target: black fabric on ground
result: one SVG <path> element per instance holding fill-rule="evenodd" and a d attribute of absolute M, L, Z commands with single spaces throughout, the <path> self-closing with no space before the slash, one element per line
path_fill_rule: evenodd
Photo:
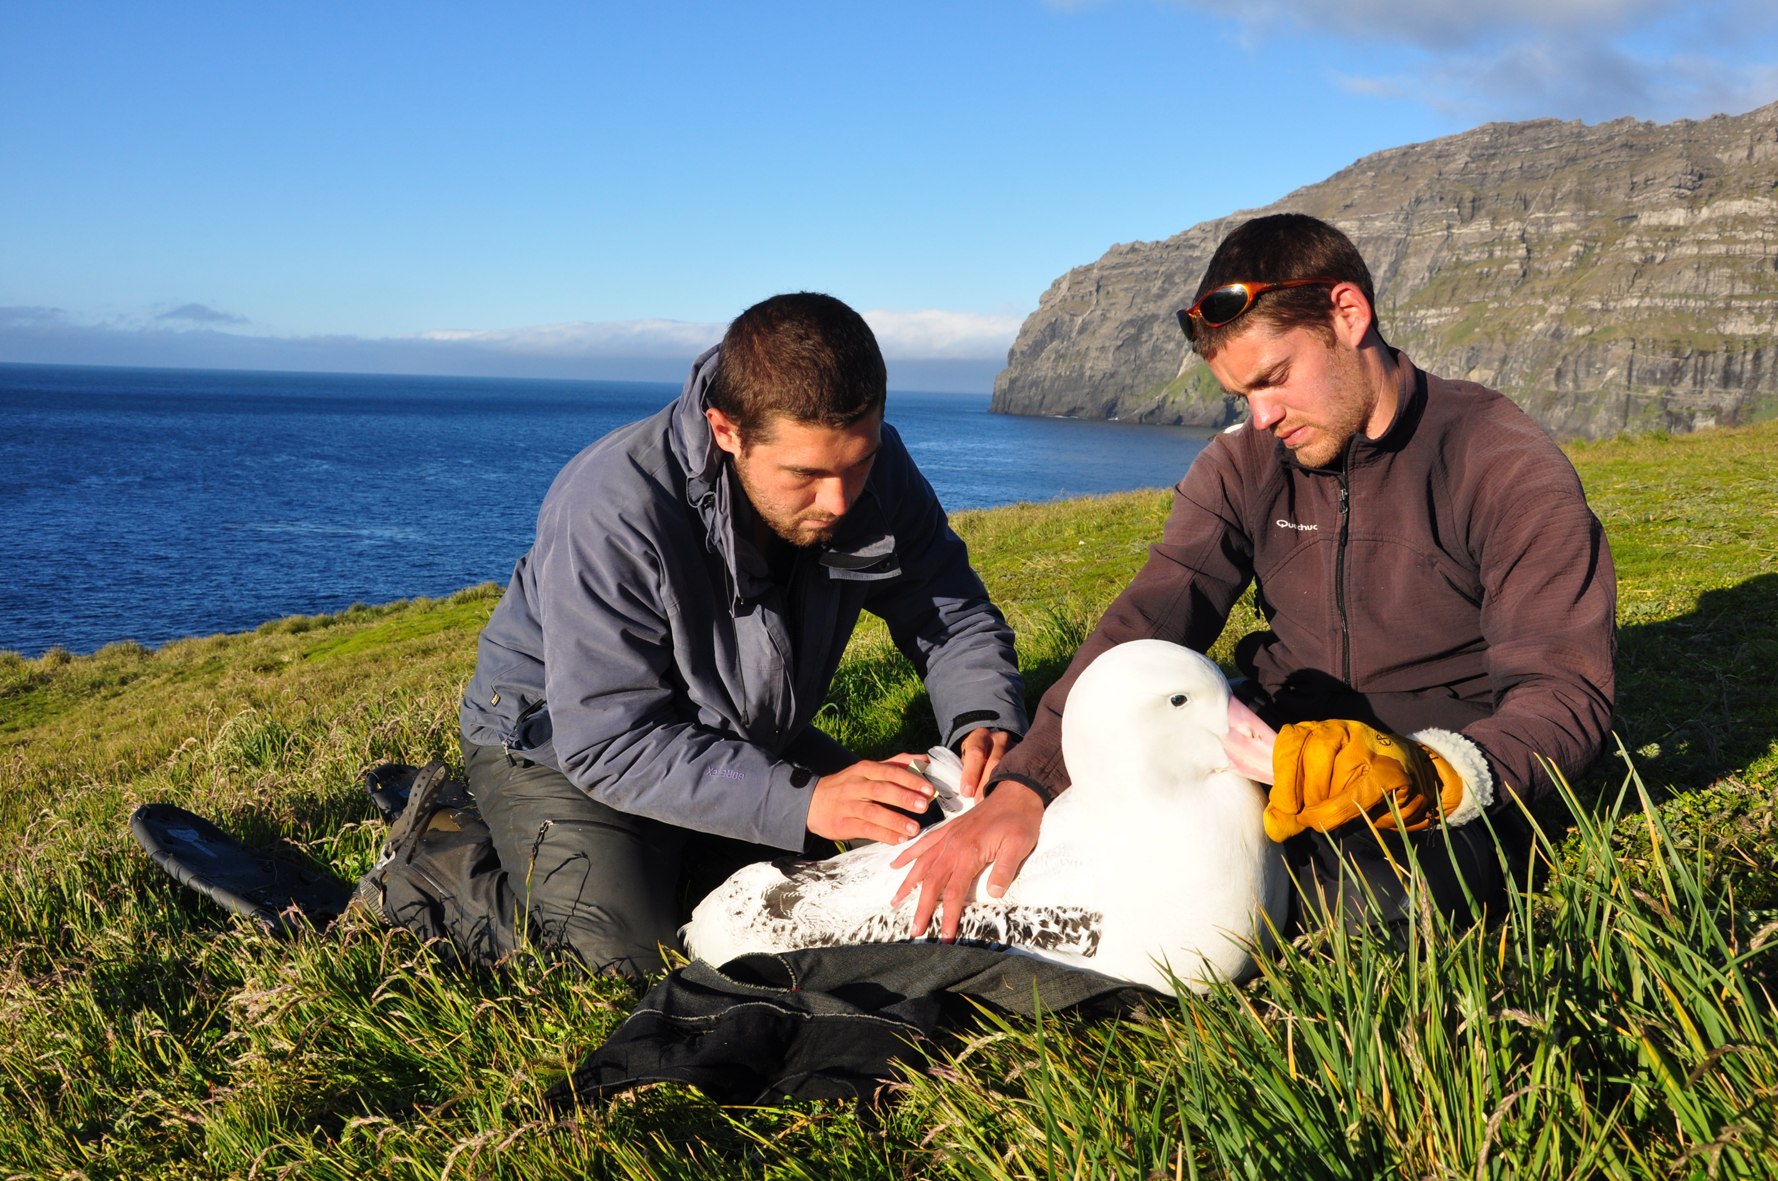
<path fill-rule="evenodd" d="M 895 1076 L 896 1063 L 921 1064 L 932 1035 L 972 1012 L 971 1000 L 1022 1016 L 1070 1010 L 1096 1015 L 1128 1012 L 1162 995 L 1120 980 L 1015 953 L 952 944 L 900 943 L 826 948 L 739 957 L 719 969 L 698 961 L 673 972 L 646 994 L 627 1020 L 544 1098 L 553 1107 L 595 1103 L 644 1083 L 669 1081 L 693 1085 L 719 1103 L 746 1105 L 789 1099 L 870 1099 Z"/>
<path fill-rule="evenodd" d="M 1531 821 L 1512 803 L 1459 827 L 1435 826 L 1411 835 L 1389 830 L 1374 832 L 1357 822 L 1330 833 L 1308 830 L 1282 845 L 1286 863 L 1301 889 L 1293 892 L 1287 936 L 1335 924 L 1353 934 L 1368 927 L 1391 929 L 1407 922 L 1414 899 L 1407 886 L 1411 876 L 1420 882 L 1432 907 L 1460 932 L 1478 921 L 1497 922 L 1506 916 L 1510 890 L 1527 882 L 1536 832 Z"/>
<path fill-rule="evenodd" d="M 132 834 L 157 865 L 178 882 L 249 919 L 274 936 L 288 936 L 324 927 L 347 907 L 352 895 L 352 884 L 335 876 L 329 868 L 292 847 L 252 850 L 208 820 L 171 804 L 151 803 L 140 806 L 129 820 Z"/>

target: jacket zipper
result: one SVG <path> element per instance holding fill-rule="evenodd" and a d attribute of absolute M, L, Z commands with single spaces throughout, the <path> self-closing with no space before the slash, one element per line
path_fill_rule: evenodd
<path fill-rule="evenodd" d="M 1341 681 L 1347 685 L 1351 685 L 1350 632 L 1346 606 L 1345 582 L 1346 562 L 1349 534 L 1349 470 L 1343 458 L 1339 476 L 1338 506 L 1340 519 L 1339 536 L 1336 557 L 1336 577 L 1335 596 L 1340 628 L 1341 650 Z"/>

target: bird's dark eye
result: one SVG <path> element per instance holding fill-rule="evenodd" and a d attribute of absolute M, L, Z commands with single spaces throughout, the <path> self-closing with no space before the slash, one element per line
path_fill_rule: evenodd
<path fill-rule="evenodd" d="M 1170 706 L 1179 707 L 1186 705 L 1189 701 L 1189 695 L 1182 693 L 1172 695 L 1169 699 Z"/>

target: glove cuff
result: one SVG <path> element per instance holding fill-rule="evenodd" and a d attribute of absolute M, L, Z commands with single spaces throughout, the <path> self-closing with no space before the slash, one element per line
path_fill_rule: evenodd
<path fill-rule="evenodd" d="M 1461 797 L 1457 806 L 1446 811 L 1442 819 L 1446 825 L 1461 825 L 1477 818 L 1494 803 L 1495 795 L 1494 777 L 1480 748 L 1461 734 L 1441 729 L 1426 729 L 1408 736 L 1440 757 L 1460 776 L 1462 783 Z"/>

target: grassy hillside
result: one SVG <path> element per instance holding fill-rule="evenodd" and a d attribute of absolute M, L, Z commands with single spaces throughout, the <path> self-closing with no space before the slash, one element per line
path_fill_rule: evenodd
<path fill-rule="evenodd" d="M 137 803 L 162 799 L 192 807 L 256 844 L 282 841 L 352 877 L 368 866 L 383 831 L 355 779 L 371 763 L 454 756 L 456 698 L 497 589 L 273 622 L 252 633 L 31 660 L 0 653 L 0 1103 L 0 1177 L 1036 1176 L 1341 1175 L 1738 1175 L 1778 1152 L 1773 1008 L 1778 708 L 1771 695 L 1778 640 L 1778 423 L 1746 430 L 1590 444 L 1571 451 L 1614 546 L 1621 582 L 1619 732 L 1640 780 L 1611 758 L 1575 788 L 1580 825 L 1559 850 L 1550 884 L 1488 937 L 1421 930 L 1403 947 L 1370 940 L 1308 940 L 1279 954 L 1256 985 L 1186 999 L 1141 1021 L 1004 1023 L 989 1018 L 872 1119 L 829 1105 L 727 1112 L 670 1086 L 560 1121 L 537 1098 L 622 1018 L 633 992 L 526 959 L 501 976 L 448 969 L 408 937 L 352 919 L 325 937 L 274 944 L 178 889 L 133 846 L 125 822 Z M 1047 684 L 1158 533 L 1168 497 L 1148 492 L 958 515 L 956 524 L 1015 625 L 1033 690 Z M 872 754 L 927 745 L 933 733 L 921 691 L 878 627 L 856 637 L 822 724 Z M 1241 612 L 1214 654 L 1255 623 Z"/>

